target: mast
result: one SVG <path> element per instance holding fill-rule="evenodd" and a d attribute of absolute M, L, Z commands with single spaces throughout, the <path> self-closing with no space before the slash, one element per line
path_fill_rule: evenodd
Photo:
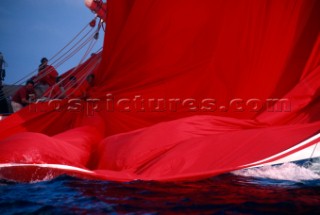
<path fill-rule="evenodd" d="M 0 51 L 0 82 L 2 82 L 4 80 L 5 76 L 5 69 L 4 71 L 5 61 L 2 53 Z"/>

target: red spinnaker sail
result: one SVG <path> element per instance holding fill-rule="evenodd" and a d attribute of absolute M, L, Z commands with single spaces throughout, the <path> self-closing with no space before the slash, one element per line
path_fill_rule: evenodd
<path fill-rule="evenodd" d="M 62 171 L 76 176 L 100 179 L 124 181 L 137 179 L 166 181 L 171 180 L 195 180 L 238 169 L 245 165 L 261 160 L 287 149 L 318 133 L 320 129 L 320 2 L 316 0 L 249 0 L 245 1 L 229 0 L 224 1 L 212 0 L 130 0 L 108 0 L 107 26 L 101 62 L 95 73 L 97 82 L 90 92 L 91 98 L 86 101 L 60 101 L 58 105 L 46 103 L 32 105 L 0 122 L 0 164 L 12 163 L 27 164 L 56 164 L 77 167 L 89 171 L 77 172 L 69 170 Z M 16 177 L 19 172 L 2 167 L 0 171 L 3 177 L 26 180 L 27 176 Z M 17 168 L 26 175 L 35 168 Z M 47 167 L 51 171 L 60 171 Z"/>

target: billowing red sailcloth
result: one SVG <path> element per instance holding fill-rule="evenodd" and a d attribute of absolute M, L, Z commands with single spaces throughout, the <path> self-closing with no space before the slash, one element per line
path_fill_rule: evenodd
<path fill-rule="evenodd" d="M 107 25 L 101 63 L 95 72 L 96 80 L 95 86 L 90 91 L 91 98 L 84 101 L 60 101 L 58 106 L 46 103 L 32 105 L 0 122 L 0 177 L 25 181 L 36 180 L 65 173 L 81 177 L 110 180 L 125 181 L 138 179 L 166 181 L 173 180 L 196 180 L 239 169 L 283 151 L 319 133 L 320 127 L 320 22 L 320 2 L 316 0 L 228 0 L 224 1 L 212 0 L 108 0 L 106 19 Z"/>

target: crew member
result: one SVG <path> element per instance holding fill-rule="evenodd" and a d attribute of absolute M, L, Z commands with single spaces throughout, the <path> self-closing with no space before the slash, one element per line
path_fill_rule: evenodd
<path fill-rule="evenodd" d="M 45 85 L 52 86 L 56 83 L 56 78 L 58 77 L 58 73 L 54 67 L 50 65 L 48 65 L 48 59 L 46 58 L 42 58 L 41 60 L 41 64 L 39 65 L 38 74 L 38 78 L 39 82 L 40 82 Z"/>
<path fill-rule="evenodd" d="M 44 58 L 41 59 L 41 63 L 39 66 L 38 73 L 36 77 L 32 79 L 35 81 L 37 95 L 39 98 L 43 96 L 44 92 L 50 87 L 54 85 L 58 76 L 58 73 L 54 67 L 50 65 L 48 65 L 48 59 L 44 57 Z"/>
<path fill-rule="evenodd" d="M 24 107 L 35 101 L 36 97 L 36 93 L 34 89 L 34 83 L 32 80 L 28 80 L 26 83 L 26 85 L 20 88 L 14 95 L 11 102 L 12 107 L 14 112 L 16 112 L 23 108 Z"/>

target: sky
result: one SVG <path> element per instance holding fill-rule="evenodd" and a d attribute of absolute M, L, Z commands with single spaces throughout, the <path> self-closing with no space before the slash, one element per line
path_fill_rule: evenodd
<path fill-rule="evenodd" d="M 40 63 L 41 57 L 51 58 L 74 38 L 95 16 L 85 5 L 83 0 L 0 0 L 0 51 L 3 55 L 6 62 L 7 62 L 5 84 L 12 84 L 19 80 L 26 75 L 37 69 Z M 84 55 L 86 47 L 79 54 L 62 65 L 56 68 L 60 75 L 69 69 L 77 66 Z M 100 49 L 103 43 L 104 32 L 100 30 L 99 38 L 96 44 L 92 50 L 94 52 Z"/>

